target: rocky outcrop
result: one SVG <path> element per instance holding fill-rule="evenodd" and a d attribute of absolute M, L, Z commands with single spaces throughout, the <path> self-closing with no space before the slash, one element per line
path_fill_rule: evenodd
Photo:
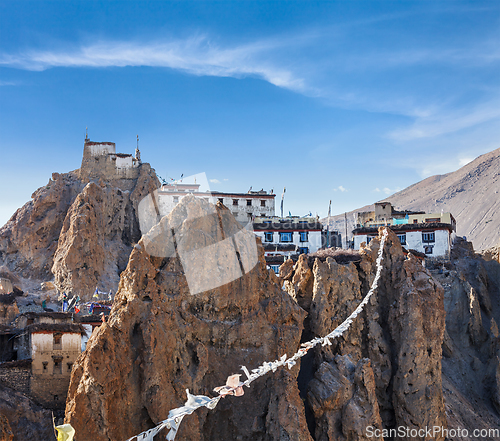
<path fill-rule="evenodd" d="M 46 279 L 51 278 L 50 270 L 52 266 L 54 254 L 56 250 L 59 236 L 66 213 L 71 204 L 83 186 L 73 171 L 65 174 L 54 173 L 46 186 L 40 188 L 32 194 L 32 200 L 16 211 L 10 219 L 0 230 L 0 261 L 15 273 L 30 278 Z"/>
<path fill-rule="evenodd" d="M 88 299 L 96 288 L 107 291 L 117 289 L 120 273 L 126 266 L 132 247 L 141 237 L 137 212 L 140 200 L 159 186 L 159 181 L 148 163 L 139 165 L 133 179 L 113 176 L 108 180 L 102 178 L 98 180 L 80 179 L 79 170 L 64 174 L 54 173 L 46 186 L 42 187 L 33 193 L 32 200 L 19 209 L 0 230 L 0 264 L 8 270 L 25 278 L 49 282 L 54 276 L 56 288 L 60 291 L 77 294 L 84 299 Z"/>
<path fill-rule="evenodd" d="M 476 254 L 470 242 L 459 239 L 454 242 L 451 261 L 430 267 L 431 274 L 444 287 L 444 301 L 446 312 L 446 329 L 443 350 L 442 370 L 444 387 L 444 395 L 448 412 L 449 427 L 462 427 L 471 433 L 476 429 L 500 429 L 500 369 L 499 336 L 498 325 L 500 318 L 500 264 L 487 253 Z"/>
<path fill-rule="evenodd" d="M 416 428 L 446 425 L 441 379 L 441 344 L 443 340 L 445 321 L 442 287 L 433 280 L 429 273 L 411 254 L 406 259 L 395 233 L 389 232 L 384 252 L 383 269 L 377 292 L 371 299 L 362 315 L 356 318 L 347 332 L 330 346 L 322 347 L 316 350 L 314 379 L 308 384 L 308 403 L 316 419 L 316 439 L 328 440 L 339 439 L 361 439 L 368 436 L 365 430 L 367 426 L 393 428 L 400 426 Z M 312 286 L 309 325 L 313 335 L 325 335 L 341 323 L 356 307 L 367 292 L 375 274 L 375 260 L 379 245 L 378 239 L 360 252 L 362 259 L 359 263 L 339 264 L 330 256 L 323 262 L 317 258 L 312 263 Z M 357 408 L 353 403 L 365 403 L 365 419 L 346 417 Z M 304 274 L 304 282 L 309 283 L 311 277 L 305 269 L 296 264 L 297 274 Z M 326 396 L 321 384 L 330 384 L 335 397 Z M 300 286 L 300 278 L 293 285 Z M 291 284 L 284 284 L 291 291 Z"/>
<path fill-rule="evenodd" d="M 60 235 L 52 269 L 57 289 L 62 292 L 79 294 L 82 299 L 90 299 L 96 287 L 104 291 L 114 290 L 118 285 L 120 273 L 125 269 L 133 244 L 137 243 L 141 236 L 138 219 L 137 208 L 141 199 L 157 187 L 157 179 L 148 164 L 143 164 L 134 191 L 124 191 L 107 183 L 88 183 L 72 204 L 67 213 Z"/>
<path fill-rule="evenodd" d="M 20 312 L 17 303 L 16 303 L 14 295 L 0 295 L 0 325 L 7 325 L 11 323 Z"/>
<path fill-rule="evenodd" d="M 245 239 L 256 244 L 253 234 L 242 229 L 225 207 L 219 205 L 216 210 L 205 216 L 209 204 L 203 200 L 186 197 L 148 236 L 157 240 L 148 243 L 145 237 L 133 248 L 126 270 L 122 274 L 119 287 L 109 319 L 90 339 L 86 350 L 74 365 L 66 409 L 66 421 L 75 427 L 78 439 L 121 441 L 151 427 L 167 417 L 169 411 L 184 404 L 186 397 L 185 388 L 196 394 L 213 395 L 212 387 L 224 385 L 228 376 L 240 372 L 243 364 L 250 369 L 286 353 L 291 355 L 298 349 L 305 313 L 279 286 L 266 268 L 260 244 L 257 264 L 251 269 L 245 265 L 252 259 L 243 252 Z M 299 370 L 297 366 L 290 370 L 281 369 L 254 382 L 243 397 L 227 397 L 221 400 L 214 411 L 200 410 L 184 419 L 176 440 L 310 440 L 296 379 Z M 207 274 L 229 270 L 232 258 L 224 247 L 216 247 L 220 243 L 234 245 L 239 252 L 237 262 L 250 271 L 230 282 L 193 295 L 190 275 L 186 275 L 186 255 L 181 259 L 178 250 L 200 250 L 206 246 L 213 250 L 204 262 L 195 261 Z M 175 241 L 168 235 L 175 228 Z"/>
<path fill-rule="evenodd" d="M 2 436 L 2 427 L 6 437 L 1 439 L 16 441 L 23 441 L 27 440 L 38 441 L 45 441 L 54 439 L 54 433 L 52 425 L 52 415 L 50 411 L 42 408 L 29 399 L 23 394 L 6 387 L 0 384 L 0 418 L 4 417 L 2 425 L 2 420 L 0 420 L 0 436 Z M 7 435 L 9 427 L 11 431 L 11 435 Z"/>
<path fill-rule="evenodd" d="M 362 359 L 355 365 L 348 356 L 341 356 L 337 355 L 332 362 L 322 362 L 309 385 L 308 396 L 308 401 L 314 414 L 316 424 L 315 441 L 342 440 L 367 440 L 372 439 L 383 440 L 382 436 L 374 435 L 381 433 L 382 425 L 377 401 L 374 375 L 368 359 Z"/>
<path fill-rule="evenodd" d="M 2 414 L 0 414 L 0 441 L 12 441 L 14 436 L 11 429 L 9 422 L 6 416 Z"/>

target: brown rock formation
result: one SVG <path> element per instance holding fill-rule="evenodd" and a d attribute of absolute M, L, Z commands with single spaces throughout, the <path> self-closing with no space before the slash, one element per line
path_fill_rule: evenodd
<path fill-rule="evenodd" d="M 86 173 L 81 174 L 79 170 L 64 174 L 54 173 L 46 186 L 42 187 L 33 193 L 32 200 L 19 209 L 0 230 L 0 264 L 17 274 L 30 279 L 47 281 L 55 277 L 57 290 L 78 294 L 87 300 L 98 285 L 101 290 L 109 291 L 117 288 L 120 273 L 126 266 L 132 246 L 141 236 L 137 214 L 139 201 L 150 192 L 159 187 L 159 181 L 148 163 L 137 165 L 129 176 L 125 173 L 103 174 L 99 164 L 105 159 L 114 167 L 112 160 L 105 155 L 85 160 Z M 92 167 L 96 167 L 96 173 L 92 174 Z"/>
<path fill-rule="evenodd" d="M 140 200 L 156 187 L 157 179 L 148 164 L 143 164 L 140 169 L 138 180 L 133 192 L 123 191 L 109 184 L 90 182 L 76 198 L 68 211 L 61 231 L 52 269 L 58 291 L 79 294 L 82 299 L 90 299 L 97 285 L 102 290 L 108 291 L 118 286 L 120 272 L 125 269 L 132 247 L 141 237 L 136 211 Z"/>
<path fill-rule="evenodd" d="M 442 370 L 443 374 L 444 394 L 447 408 L 449 427 L 455 428 L 460 427 L 469 431 L 469 439 L 473 439 L 472 432 L 476 429 L 500 429 L 500 361 L 498 324 L 500 319 L 500 265 L 487 251 L 481 255 L 475 254 L 471 243 L 461 240 L 457 240 L 452 251 L 452 261 L 431 267 L 432 276 L 444 287 L 444 301 L 446 312 L 446 330 L 443 348 Z"/>
<path fill-rule="evenodd" d="M 364 313 L 353 322 L 348 332 L 329 347 L 322 347 L 317 350 L 315 363 L 318 369 L 309 387 L 308 402 L 316 418 L 316 439 L 357 439 L 364 435 L 358 429 L 366 423 L 375 426 L 376 421 L 382 421 L 385 428 L 404 426 L 410 428 L 419 428 L 427 426 L 446 426 L 441 380 L 441 344 L 443 340 L 444 324 L 443 290 L 432 278 L 428 271 L 411 255 L 406 259 L 395 233 L 389 232 L 384 253 L 383 270 L 377 293 L 371 299 Z M 312 269 L 313 277 L 309 323 L 312 335 L 324 335 L 336 327 L 354 310 L 368 290 L 374 276 L 375 268 L 374 264 L 379 245 L 378 239 L 361 252 L 362 259 L 359 264 L 339 265 L 332 257 L 327 257 L 325 263 L 315 258 Z M 374 382 L 367 381 L 365 388 L 353 388 L 352 372 L 344 358 L 342 369 L 334 365 L 339 362 L 335 355 L 349 356 L 353 364 L 359 364 L 365 357 L 372 361 L 363 367 L 368 379 L 373 372 Z M 320 383 L 324 382 L 325 375 L 334 378 L 336 383 L 346 385 L 333 408 L 322 407 Z M 377 400 L 377 406 L 367 404 L 366 410 L 370 417 L 359 424 L 354 431 L 353 419 L 346 419 L 347 407 L 353 400 L 366 403 L 374 389 Z M 296 265 L 307 282 L 310 276 L 304 269 Z"/>
<path fill-rule="evenodd" d="M 8 422 L 3 428 L 6 438 L 0 438 L 15 441 L 45 441 L 54 439 L 54 432 L 52 426 L 52 415 L 50 411 L 42 408 L 21 393 L 4 386 L 0 382 L 0 418 L 4 418 Z M 0 436 L 2 436 L 2 423 L 0 420 Z M 11 428 L 11 435 L 8 435 L 8 428 Z"/>
<path fill-rule="evenodd" d="M 315 373 L 315 377 L 310 383 L 308 393 L 308 401 L 313 411 L 316 423 L 316 441 L 339 440 L 355 440 L 384 439 L 380 436 L 373 436 L 375 429 L 382 430 L 382 424 L 377 401 L 374 375 L 368 359 L 361 359 L 355 366 L 348 356 L 337 356 L 333 362 L 323 362 Z"/>
<path fill-rule="evenodd" d="M 14 436 L 11 429 L 9 422 L 6 416 L 2 414 L 0 414 L 0 441 L 12 441 Z"/>
<path fill-rule="evenodd" d="M 19 309 L 15 299 L 14 295 L 0 295 L 0 325 L 7 325 L 11 323 L 19 313 Z"/>
<path fill-rule="evenodd" d="M 0 259 L 13 271 L 27 277 L 46 279 L 51 277 L 50 273 L 60 231 L 67 211 L 70 205 L 83 186 L 77 178 L 74 172 L 64 174 L 54 173 L 46 186 L 40 188 L 32 194 L 32 200 L 16 211 L 10 219 L 0 230 Z"/>
<path fill-rule="evenodd" d="M 151 427 L 168 416 L 169 411 L 184 404 L 186 399 L 185 388 L 196 394 L 214 395 L 211 388 L 225 384 L 228 375 L 240 372 L 241 364 L 253 369 L 266 360 L 271 361 L 284 353 L 291 354 L 298 348 L 305 313 L 275 282 L 266 267 L 259 244 L 260 257 L 256 266 L 237 280 L 195 295 L 190 294 L 187 279 L 179 257 L 152 257 L 146 251 L 146 241 L 142 239 L 132 252 L 128 265 L 120 280 L 120 286 L 108 321 L 90 339 L 86 351 L 76 362 L 73 370 L 66 410 L 66 421 L 75 427 L 78 439 L 121 441 Z M 183 421 L 176 440 L 310 440 L 296 381 L 298 366 L 289 371 L 283 369 L 255 381 L 242 398 L 228 397 L 221 400 L 215 410 L 200 409 Z M 166 240 L 172 226 L 176 229 L 176 246 L 192 249 L 231 238 L 240 227 L 225 207 L 219 205 L 213 215 L 197 216 L 188 221 L 189 213 L 203 213 L 208 203 L 199 199 L 185 198 L 151 233 Z M 212 265 L 228 267 L 226 252 L 214 251 Z M 255 241 L 253 236 L 240 236 L 237 246 L 240 250 L 245 237 Z M 168 246 L 166 241 L 157 244 L 157 251 Z M 206 271 L 210 270 L 207 262 L 198 262 Z M 239 261 L 245 266 L 246 258 L 242 253 Z"/>

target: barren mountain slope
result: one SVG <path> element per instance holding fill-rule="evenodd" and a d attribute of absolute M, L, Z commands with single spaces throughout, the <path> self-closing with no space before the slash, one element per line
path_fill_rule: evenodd
<path fill-rule="evenodd" d="M 384 199 L 391 202 L 398 209 L 420 210 L 428 212 L 451 212 L 457 221 L 457 235 L 466 236 L 468 240 L 473 242 L 475 250 L 484 250 L 497 244 L 499 239 L 499 225 L 500 201 L 499 197 L 500 185 L 500 148 L 481 156 L 458 170 L 449 174 L 432 176 Z M 330 224 L 344 235 L 345 231 L 344 215 L 339 215 L 331 218 Z M 353 212 L 373 210 L 373 206 L 365 206 L 347 214 L 349 236 L 353 226 Z"/>

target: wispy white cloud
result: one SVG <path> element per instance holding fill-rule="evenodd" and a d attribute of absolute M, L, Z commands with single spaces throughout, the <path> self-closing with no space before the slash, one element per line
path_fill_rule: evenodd
<path fill-rule="evenodd" d="M 447 152 L 426 153 L 425 160 L 421 158 L 409 156 L 403 160 L 396 161 L 397 166 L 415 170 L 422 179 L 436 175 L 443 175 L 455 171 L 473 161 L 476 157 L 493 149 L 498 147 L 498 142 L 497 144 L 487 145 L 480 149 L 472 151 L 460 152 L 454 155 Z M 396 192 L 400 190 L 400 188 L 398 188 L 391 192 Z M 471 156 L 472 152 L 475 156 Z"/>
<path fill-rule="evenodd" d="M 278 66 L 268 52 L 275 50 L 282 43 L 275 41 L 263 41 L 232 47 L 223 48 L 211 42 L 206 36 L 185 39 L 162 42 L 137 43 L 133 42 L 103 42 L 80 47 L 70 50 L 51 50 L 29 51 L 16 55 L 0 54 L 0 65 L 22 69 L 39 71 L 57 67 L 86 67 L 97 68 L 139 66 L 162 67 L 180 70 L 195 75 L 204 76 L 237 77 L 253 76 L 261 78 L 276 86 L 302 92 L 306 90 L 305 82 L 288 68 Z"/>
<path fill-rule="evenodd" d="M 459 158 L 459 167 L 462 167 L 473 161 L 476 158 L 472 157 L 462 157 L 464 158 Z"/>
<path fill-rule="evenodd" d="M 347 192 L 348 190 L 344 187 L 341 185 L 333 189 L 333 191 Z"/>
<path fill-rule="evenodd" d="M 11 81 L 6 81 L 0 80 L 0 87 L 3 86 L 15 86 L 20 84 L 19 82 Z"/>
<path fill-rule="evenodd" d="M 210 183 L 218 184 L 222 183 L 217 179 L 210 179 L 210 181 L 209 179 Z"/>
<path fill-rule="evenodd" d="M 373 189 L 372 192 L 380 193 L 382 192 L 386 194 L 386 195 L 390 195 L 395 193 L 401 190 L 401 187 L 397 187 L 393 189 L 386 187 L 384 187 L 381 191 L 381 189 L 377 187 L 378 188 Z"/>
<path fill-rule="evenodd" d="M 410 127 L 393 131 L 388 136 L 396 141 L 410 141 L 425 138 L 430 138 L 455 132 L 489 121 L 500 119 L 500 97 L 498 99 L 477 105 L 475 108 L 469 108 L 452 111 L 442 109 L 430 115 L 423 115 L 415 118 L 415 122 Z"/>

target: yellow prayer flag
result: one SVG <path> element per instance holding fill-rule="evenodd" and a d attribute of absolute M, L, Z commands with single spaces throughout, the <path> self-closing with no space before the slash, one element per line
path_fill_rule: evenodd
<path fill-rule="evenodd" d="M 73 441 L 73 439 L 75 432 L 74 428 L 69 424 L 62 424 L 64 425 L 57 426 L 54 428 L 58 431 L 57 441 Z"/>

